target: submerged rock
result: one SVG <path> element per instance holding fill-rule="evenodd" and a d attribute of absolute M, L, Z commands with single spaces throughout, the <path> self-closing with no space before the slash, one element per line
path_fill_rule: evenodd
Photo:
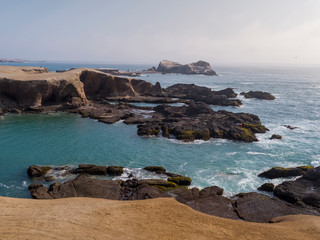
<path fill-rule="evenodd" d="M 166 60 L 162 60 L 159 64 L 157 68 L 158 73 L 159 72 L 166 73 L 172 73 L 191 74 L 196 74 L 213 75 L 217 75 L 215 71 L 213 71 L 209 63 L 204 61 L 199 61 L 194 63 L 183 65 L 179 63 Z"/>
<path fill-rule="evenodd" d="M 245 92 L 241 92 L 240 95 L 244 95 L 245 98 L 254 98 L 268 100 L 274 100 L 275 98 L 271 93 L 259 91 L 250 91 L 246 93 Z"/>
<path fill-rule="evenodd" d="M 273 134 L 270 138 L 270 140 L 278 139 L 278 140 L 282 139 L 282 136 L 281 135 Z"/>

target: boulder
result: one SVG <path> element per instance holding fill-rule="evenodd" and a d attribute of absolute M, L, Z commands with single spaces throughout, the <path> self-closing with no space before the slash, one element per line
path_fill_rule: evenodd
<path fill-rule="evenodd" d="M 279 178 L 284 178 L 289 177 L 300 176 L 304 174 L 309 170 L 313 168 L 312 166 L 301 166 L 297 167 L 291 168 L 278 167 L 274 167 L 266 171 L 259 174 L 258 176 L 270 179 Z"/>
<path fill-rule="evenodd" d="M 143 169 L 151 172 L 154 172 L 160 174 L 164 174 L 166 173 L 166 169 L 160 166 L 148 166 Z"/>
<path fill-rule="evenodd" d="M 162 60 L 159 64 L 157 68 L 158 73 L 159 72 L 166 73 L 171 73 L 190 74 L 194 74 L 213 75 L 217 75 L 215 71 L 213 71 L 209 63 L 208 63 L 204 61 L 199 61 L 194 63 L 183 65 L 179 63 L 166 60 Z"/>
<path fill-rule="evenodd" d="M 123 167 L 119 166 L 108 166 L 107 169 L 107 174 L 114 176 L 119 176 L 124 173 Z"/>
<path fill-rule="evenodd" d="M 271 93 L 259 91 L 250 91 L 246 93 L 245 92 L 241 92 L 240 95 L 244 95 L 245 98 L 254 98 L 268 100 L 274 100 L 275 98 Z"/>
<path fill-rule="evenodd" d="M 42 186 L 37 188 L 32 187 L 30 190 L 32 197 L 39 199 L 48 199 L 52 198 L 54 199 L 58 198 L 77 197 L 86 197 L 103 198 L 117 200 L 120 198 L 120 181 L 94 179 L 87 177 L 84 175 L 80 175 L 76 178 L 68 181 L 64 183 L 55 183 L 50 185 L 49 189 Z"/>
<path fill-rule="evenodd" d="M 100 166 L 89 164 L 81 164 L 83 165 L 79 165 L 79 167 L 74 170 L 74 173 L 78 174 L 82 174 L 99 175 L 106 175 L 107 173 L 107 167 L 105 166 Z"/>
<path fill-rule="evenodd" d="M 268 223 L 272 218 L 285 215 L 304 214 L 314 215 L 313 214 L 319 215 L 319 213 L 313 211 L 308 209 L 292 205 L 275 198 L 272 198 L 266 195 L 253 192 L 249 193 L 237 195 L 239 196 L 235 203 L 236 209 L 235 207 L 237 213 L 240 218 L 246 221 Z"/>
<path fill-rule="evenodd" d="M 282 139 L 282 136 L 281 135 L 273 134 L 270 138 L 271 140 L 278 139 L 278 140 Z"/>
<path fill-rule="evenodd" d="M 27 173 L 30 178 L 36 180 L 40 181 L 44 181 L 46 177 L 46 175 L 52 168 L 48 166 L 44 166 L 32 165 L 27 169 Z"/>
<path fill-rule="evenodd" d="M 172 192 L 175 196 L 177 201 L 187 205 L 196 210 L 204 213 L 225 218 L 238 219 L 237 215 L 233 208 L 231 201 L 227 198 L 220 195 L 222 189 L 208 189 L 200 191 L 196 188 L 188 189 L 184 188 L 180 188 Z"/>
<path fill-rule="evenodd" d="M 259 187 L 258 188 L 259 191 L 272 192 L 273 192 L 274 188 L 275 187 L 273 183 L 265 183 L 263 184 Z"/>
<path fill-rule="evenodd" d="M 189 186 L 191 183 L 191 178 L 187 177 L 180 176 L 176 177 L 169 177 L 167 180 L 170 182 L 172 182 L 180 186 Z"/>
<path fill-rule="evenodd" d="M 300 204 L 303 203 L 318 208 L 320 211 L 320 167 L 315 168 L 308 171 L 300 178 L 294 181 L 286 181 L 282 183 L 275 187 L 274 191 L 274 195 L 282 199 L 291 203 L 296 203 Z"/>

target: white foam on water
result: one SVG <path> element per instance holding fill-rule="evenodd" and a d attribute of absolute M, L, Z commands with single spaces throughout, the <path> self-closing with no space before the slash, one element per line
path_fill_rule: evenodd
<path fill-rule="evenodd" d="M 271 154 L 271 153 L 257 152 L 253 152 L 249 151 L 248 153 L 247 151 L 247 154 L 252 155 L 262 155 L 275 157 L 279 155 Z"/>
<path fill-rule="evenodd" d="M 226 155 L 231 156 L 238 154 L 238 152 L 228 152 L 230 153 L 226 153 Z"/>
<path fill-rule="evenodd" d="M 27 181 L 23 181 L 22 184 L 23 187 L 27 187 Z"/>
<path fill-rule="evenodd" d="M 8 185 L 1 183 L 0 182 L 0 187 L 8 189 L 14 188 L 23 189 L 22 187 L 19 187 L 15 185 Z"/>
<path fill-rule="evenodd" d="M 123 174 L 121 176 L 117 176 L 112 178 L 114 180 L 121 180 L 125 181 L 132 178 L 139 179 L 137 180 L 144 179 L 162 179 L 166 180 L 168 177 L 167 175 L 163 174 L 158 174 L 153 172 L 147 171 L 142 168 L 126 168 L 122 169 L 124 170 Z"/>

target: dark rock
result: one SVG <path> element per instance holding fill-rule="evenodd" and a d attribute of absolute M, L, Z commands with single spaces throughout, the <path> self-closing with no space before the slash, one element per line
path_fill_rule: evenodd
<path fill-rule="evenodd" d="M 181 188 L 172 192 L 176 196 L 176 200 L 182 203 L 187 205 L 196 210 L 208 214 L 228 218 L 234 219 L 238 219 L 238 217 L 234 210 L 230 200 L 228 198 L 215 194 L 217 193 L 221 193 L 221 189 L 207 189 L 200 192 L 198 188 L 186 189 Z"/>
<path fill-rule="evenodd" d="M 169 182 L 173 182 L 180 186 L 188 186 L 190 185 L 192 180 L 190 179 L 192 178 L 186 177 L 178 176 L 180 177 L 170 177 L 167 179 Z"/>
<path fill-rule="evenodd" d="M 282 136 L 281 135 L 273 134 L 270 138 L 271 140 L 276 139 L 280 139 L 278 140 L 282 139 Z"/>
<path fill-rule="evenodd" d="M 320 166 L 315 168 L 308 171 L 300 178 L 294 181 L 286 181 L 278 185 L 274 190 L 274 195 L 282 199 L 291 203 L 300 203 L 302 202 L 308 205 L 318 208 L 320 211 Z M 301 166 L 304 167 L 306 166 Z"/>
<path fill-rule="evenodd" d="M 306 173 L 308 170 L 314 168 L 311 166 L 302 166 L 298 167 L 292 168 L 274 167 L 264 172 L 259 174 L 258 176 L 270 179 L 279 178 L 284 178 L 289 177 L 300 176 Z"/>
<path fill-rule="evenodd" d="M 297 129 L 298 127 L 287 125 L 282 125 L 285 127 L 291 130 Z"/>
<path fill-rule="evenodd" d="M 201 190 L 199 194 L 200 198 L 203 198 L 208 197 L 214 195 L 223 195 L 224 189 L 217 186 L 210 186 L 212 187 L 207 187 Z"/>
<path fill-rule="evenodd" d="M 33 184 L 29 185 L 28 189 L 29 191 L 40 188 L 41 187 L 43 187 L 43 185 L 38 183 L 31 183 Z"/>
<path fill-rule="evenodd" d="M 271 93 L 259 91 L 250 91 L 246 93 L 245 92 L 241 92 L 240 95 L 244 95 L 245 98 L 254 98 L 268 100 L 274 100 L 275 98 Z"/>
<path fill-rule="evenodd" d="M 275 187 L 273 183 L 265 183 L 261 185 L 258 189 L 258 190 L 268 192 L 273 192 L 274 188 Z"/>
<path fill-rule="evenodd" d="M 311 166 L 300 166 L 300 169 L 307 172 L 303 175 L 304 180 L 305 179 L 311 181 L 318 181 L 320 178 L 320 167 L 317 167 L 315 168 Z"/>
<path fill-rule="evenodd" d="M 160 174 L 164 174 L 166 173 L 166 169 L 160 166 L 148 166 L 143 169 L 151 172 L 154 172 Z"/>
<path fill-rule="evenodd" d="M 168 87 L 164 90 L 164 94 L 169 97 L 175 98 L 188 99 L 212 105 L 231 106 L 239 106 L 243 103 L 237 99 L 229 99 L 234 98 L 238 95 L 232 90 L 234 89 L 228 88 L 223 90 L 217 91 L 213 91 L 209 88 L 201 86 L 198 86 L 194 84 L 176 84 Z"/>
<path fill-rule="evenodd" d="M 52 168 L 48 166 L 43 166 L 33 165 L 28 168 L 27 173 L 30 178 L 35 179 L 41 181 L 45 180 L 45 177 L 46 175 Z"/>
<path fill-rule="evenodd" d="M 148 184 L 142 184 L 138 186 L 135 194 L 135 198 L 134 199 L 138 200 L 155 198 L 164 197 L 173 197 L 163 190 L 160 189 L 162 188 L 152 186 Z"/>
<path fill-rule="evenodd" d="M 120 176 L 124 171 L 123 172 L 123 167 L 119 166 L 108 166 L 107 168 L 107 172 L 109 175 Z"/>
<path fill-rule="evenodd" d="M 294 181 L 286 181 L 279 185 L 275 187 L 274 191 L 274 195 L 290 203 L 297 203 L 302 202 L 308 205 L 310 205 L 319 209 L 320 211 L 320 185 L 319 181 L 311 181 L 301 178 Z"/>
<path fill-rule="evenodd" d="M 209 63 L 208 63 L 204 61 L 197 61 L 199 62 L 183 65 L 179 64 L 179 63 L 166 60 L 164 60 L 159 63 L 157 70 L 158 72 L 167 73 L 172 73 L 191 74 L 196 74 L 213 75 L 217 75 L 212 69 Z"/>
<path fill-rule="evenodd" d="M 299 214 L 319 215 L 320 214 L 311 210 L 295 206 L 284 202 L 275 198 L 272 198 L 266 195 L 261 194 L 252 192 L 251 193 L 243 194 L 237 199 L 235 204 L 237 212 L 240 218 L 246 221 L 255 222 L 265 222 L 265 223 L 269 222 L 272 218 L 280 216 L 288 215 Z"/>
<path fill-rule="evenodd" d="M 153 117 L 148 122 L 138 125 L 138 135 L 143 136 L 158 136 L 162 130 L 162 136 L 169 138 L 174 137 L 179 140 L 186 141 L 193 141 L 197 139 L 208 140 L 211 138 L 221 138 L 247 142 L 258 141 L 254 133 L 262 133 L 267 131 L 268 129 L 262 125 L 259 119 L 256 115 L 243 113 L 233 113 L 225 111 L 214 111 L 204 103 L 194 103 L 187 106 L 175 107 L 163 104 L 153 108 L 155 112 Z"/>
<path fill-rule="evenodd" d="M 156 187 L 164 191 L 172 190 L 178 188 L 178 185 L 176 183 L 168 181 L 161 179 L 141 179 L 143 180 L 138 180 L 138 185 L 141 185 L 146 184 L 151 186 Z"/>
<path fill-rule="evenodd" d="M 74 170 L 74 173 L 78 174 L 82 174 L 99 175 L 106 175 L 107 173 L 107 167 L 105 166 L 100 166 L 88 164 L 81 164 L 83 165 L 79 165 L 79 167 Z"/>

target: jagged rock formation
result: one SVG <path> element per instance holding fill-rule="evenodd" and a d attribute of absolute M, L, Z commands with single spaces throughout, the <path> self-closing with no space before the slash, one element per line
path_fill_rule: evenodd
<path fill-rule="evenodd" d="M 241 92 L 240 95 L 242 95 L 246 98 L 254 98 L 268 100 L 274 100 L 275 98 L 271 93 L 259 91 L 250 91 L 246 93 L 245 92 Z"/>
<path fill-rule="evenodd" d="M 96 179 L 91 175 L 97 175 L 106 174 L 107 167 L 91 165 L 79 165 L 79 169 L 94 169 L 94 171 L 86 172 L 87 176 L 82 173 L 75 178 L 63 183 L 57 182 L 51 184 L 48 188 L 38 183 L 33 183 L 28 187 L 32 197 L 38 199 L 50 199 L 74 197 L 84 197 L 103 198 L 117 200 L 137 200 L 153 198 L 173 197 L 178 201 L 189 206 L 194 209 L 207 214 L 228 218 L 256 222 L 268 222 L 274 217 L 292 214 L 297 214 L 320 215 L 319 195 L 311 194 L 309 187 L 318 188 L 315 183 L 319 177 L 319 171 L 314 172 L 310 171 L 301 180 L 291 183 L 290 185 L 286 182 L 277 186 L 274 191 L 275 195 L 279 196 L 282 200 L 258 193 L 252 192 L 239 194 L 230 198 L 223 196 L 223 189 L 217 186 L 207 187 L 201 190 L 197 188 L 189 188 L 185 186 L 191 184 L 191 179 L 172 173 L 167 173 L 163 167 L 155 166 L 145 167 L 162 177 L 164 174 L 176 176 L 165 179 L 146 179 L 138 180 L 133 175 L 127 180 L 108 180 Z M 48 166 L 31 166 L 28 170 L 30 173 L 30 168 L 37 169 L 48 169 Z M 309 186 L 303 190 L 301 186 L 305 187 L 305 181 Z M 267 189 L 273 192 L 273 185 Z M 66 169 L 70 167 L 65 166 L 58 169 Z"/>
<path fill-rule="evenodd" d="M 214 112 L 207 104 L 227 106 L 239 106 L 242 102 L 234 97 L 238 95 L 230 88 L 219 91 L 213 91 L 209 88 L 199 86 L 192 84 L 177 84 L 162 90 L 160 83 L 152 84 L 143 80 L 121 77 L 86 68 L 71 70 L 59 73 L 53 73 L 44 68 L 30 67 L 20 67 L 0 66 L 0 114 L 4 112 L 16 112 L 31 111 L 36 112 L 61 110 L 80 114 L 84 117 L 95 118 L 102 122 L 111 123 L 122 120 L 127 124 L 139 124 L 137 133 L 141 136 L 157 136 L 161 130 L 164 137 L 175 137 L 180 140 L 191 141 L 198 139 L 208 140 L 212 138 L 222 138 L 247 142 L 258 141 L 254 133 L 264 133 L 268 130 L 261 124 L 259 119 L 256 115 L 241 113 L 237 114 L 225 111 Z M 159 106 L 155 108 L 139 107 L 125 103 L 129 101 L 161 103 L 182 102 L 190 105 L 181 107 Z M 120 101 L 119 105 L 113 105 L 107 102 L 111 100 Z M 178 98 L 178 100 L 171 99 Z"/>
<path fill-rule="evenodd" d="M 199 61 L 194 63 L 183 65 L 179 63 L 166 60 L 162 60 L 159 64 L 157 68 L 158 73 L 159 72 L 166 73 L 172 73 L 191 74 L 196 74 L 213 75 L 217 75 L 215 71 L 213 71 L 209 63 L 208 63 L 204 61 Z"/>
<path fill-rule="evenodd" d="M 191 99 L 191 100 L 204 102 L 211 105 L 230 106 L 239 106 L 243 103 L 238 99 L 232 99 L 236 98 L 237 94 L 230 88 L 218 91 L 214 91 L 209 88 L 195 85 L 196 84 L 176 84 L 171 86 L 164 89 L 165 95 L 172 98 Z"/>

